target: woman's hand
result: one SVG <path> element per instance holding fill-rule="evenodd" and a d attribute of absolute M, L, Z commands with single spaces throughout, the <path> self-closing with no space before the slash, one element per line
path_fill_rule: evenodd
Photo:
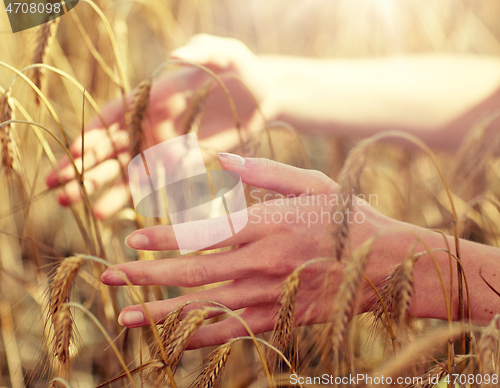
<path fill-rule="evenodd" d="M 183 59 L 204 65 L 222 76 L 234 100 L 244 130 L 249 130 L 260 122 L 251 123 L 257 119 L 255 102 L 246 89 L 237 80 L 223 76 L 223 72 L 237 74 L 261 104 L 266 100 L 272 81 L 262 62 L 242 43 L 234 39 L 213 37 L 208 35 L 195 35 L 187 45 L 172 52 L 172 58 Z M 143 123 L 143 149 L 182 134 L 186 118 L 186 111 L 193 93 L 209 80 L 209 76 L 198 68 L 187 67 L 177 71 L 171 72 L 153 82 L 148 111 Z M 130 155 L 128 134 L 124 126 L 123 100 L 119 99 L 108 103 L 102 110 L 105 121 L 109 127 L 118 156 L 113 154 L 113 147 L 104 128 L 97 117 L 86 127 L 84 156 L 85 168 L 85 185 L 90 196 L 105 185 L 115 181 L 121 174 L 120 164 L 126 166 L 134 155 Z M 226 151 L 239 144 L 239 138 L 234 126 L 234 120 L 225 95 L 217 84 L 213 83 L 209 96 L 206 102 L 199 130 L 200 146 L 219 151 Z M 60 204 L 67 205 L 71 202 L 78 202 L 81 198 L 81 192 L 68 156 L 59 160 L 60 183 L 54 170 L 46 178 L 47 187 L 55 187 L 62 183 L 66 184 L 66 193 L 60 192 L 58 199 Z M 99 218 L 107 218 L 126 204 L 129 199 L 127 183 L 119 180 L 111 189 L 107 191 L 95 202 L 94 211 Z M 70 147 L 79 169 L 82 165 L 82 141 L 79 137 Z M 133 91 L 127 98 L 129 105 L 134 95 Z"/>
<path fill-rule="evenodd" d="M 338 191 L 337 184 L 320 172 L 300 169 L 265 159 L 242 158 L 231 154 L 219 154 L 219 160 L 224 169 L 237 172 L 245 182 L 252 186 L 273 190 L 285 197 L 256 204 L 248 209 L 248 223 L 237 235 L 206 249 L 211 249 L 237 245 L 236 250 L 200 256 L 150 261 L 140 261 L 117 265 L 106 271 L 101 278 L 105 284 L 114 286 L 125 285 L 123 278 L 116 270 L 121 270 L 134 285 L 164 285 L 186 287 L 194 287 L 220 282 L 230 282 L 210 289 L 171 299 L 147 303 L 147 307 L 154 321 L 160 321 L 178 306 L 186 301 L 203 299 L 218 302 L 233 310 L 246 309 L 241 315 L 255 333 L 271 330 L 274 324 L 283 282 L 297 267 L 311 259 L 331 256 L 333 245 L 331 215 L 332 208 L 331 203 Z M 296 307 L 298 324 L 317 323 L 325 320 L 325 306 L 331 306 L 333 296 L 341 282 L 342 264 L 332 261 L 308 266 L 301 274 L 302 280 Z M 129 236 L 126 242 L 130 247 L 141 250 L 173 250 L 178 248 L 172 226 L 157 226 L 136 231 Z M 192 340 L 190 347 L 200 347 L 223 343 L 229 338 L 247 334 L 244 328 L 236 319 L 232 318 L 221 322 L 202 327 Z M 353 227 L 350 250 L 360 244 L 387 220 L 367 205 L 355 207 L 351 222 L 355 219 L 365 221 Z M 140 305 L 126 307 L 120 315 L 119 321 L 123 326 L 134 327 L 149 325 Z M 383 272 L 392 265 L 388 261 L 383 265 L 370 267 L 369 276 L 375 281 L 381 281 L 384 277 Z M 333 273 L 329 280 L 332 287 L 327 294 L 321 292 L 327 269 Z"/>

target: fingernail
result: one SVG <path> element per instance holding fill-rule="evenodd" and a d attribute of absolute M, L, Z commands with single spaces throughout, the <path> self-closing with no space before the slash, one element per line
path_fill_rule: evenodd
<path fill-rule="evenodd" d="M 52 188 L 58 185 L 59 183 L 59 181 L 56 174 L 54 173 L 50 173 L 46 178 L 46 185 L 50 188 Z"/>
<path fill-rule="evenodd" d="M 120 314 L 118 318 L 118 323 L 122 326 L 136 326 L 142 324 L 144 320 L 144 315 L 142 312 L 138 311 L 125 311 Z"/>
<path fill-rule="evenodd" d="M 62 206 L 66 207 L 70 205 L 70 202 L 68 198 L 64 192 L 60 192 L 58 195 L 57 200 L 61 206 Z"/>
<path fill-rule="evenodd" d="M 126 245 L 132 248 L 137 249 L 143 249 L 148 247 L 149 245 L 149 241 L 148 237 L 143 234 L 137 233 L 132 233 L 127 237 L 125 241 Z"/>
<path fill-rule="evenodd" d="M 101 276 L 101 280 L 104 284 L 111 285 L 125 285 L 126 283 L 125 279 L 127 278 L 125 273 L 122 271 L 117 270 L 113 269 L 107 269 Z"/>
<path fill-rule="evenodd" d="M 219 160 L 225 163 L 237 166 L 245 166 L 246 162 L 246 159 L 238 155 L 230 153 L 224 153 L 222 152 L 217 154 L 219 158 Z"/>

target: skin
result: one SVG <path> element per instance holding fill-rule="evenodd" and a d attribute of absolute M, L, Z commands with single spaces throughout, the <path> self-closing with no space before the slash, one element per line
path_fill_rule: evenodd
<path fill-rule="evenodd" d="M 359 138 L 372 135 L 382 130 L 397 128 L 413 134 L 435 148 L 457 148 L 470 125 L 500 104 L 500 68 L 497 58 L 422 56 L 353 61 L 341 60 L 309 60 L 289 57 L 255 56 L 239 41 L 202 35 L 193 38 L 186 46 L 175 51 L 171 56 L 201 63 L 221 75 L 226 72 L 238 74 L 255 96 L 267 118 L 286 120 L 301 132 Z M 331 226 L 319 223 L 311 225 L 301 221 L 270 223 L 259 220 L 256 215 L 302 211 L 320 213 L 331 209 L 323 209 L 312 201 L 305 206 L 291 198 L 285 204 L 272 200 L 249 209 L 249 222 L 241 232 L 210 249 L 236 245 L 235 250 L 203 256 L 121 264 L 106 271 L 101 278 L 105 284 L 116 286 L 125 285 L 116 270 L 122 271 L 133 284 L 192 287 L 222 282 L 227 282 L 214 288 L 178 298 L 149 303 L 148 308 L 157 322 L 184 301 L 200 299 L 217 301 L 234 310 L 244 309 L 242 316 L 256 333 L 273 329 L 282 281 L 296 268 L 310 259 L 332 255 Z M 99 218 L 108 218 L 128 202 L 128 184 L 118 180 L 121 162 L 125 167 L 132 157 L 127 150 L 128 139 L 123 127 L 121 101 L 114 101 L 102 109 L 118 150 L 118 161 L 114 159 L 106 134 L 96 119 L 88 126 L 85 141 L 85 173 L 87 190 L 92 193 L 105 184 L 116 180 L 115 185 L 94 203 L 94 211 Z M 350 253 L 376 232 L 390 228 L 392 232 L 383 235 L 373 245 L 366 270 L 367 276 L 376 284 L 380 284 L 407 254 L 415 239 L 406 230 L 421 236 L 431 248 L 447 248 L 442 236 L 416 226 L 395 221 L 378 213 L 368 206 L 356 206 L 353 212 L 364 215 L 365 222 L 350 226 L 347 248 Z M 185 68 L 154 81 L 147 117 L 144 122 L 144 149 L 182 134 L 185 111 L 192 93 L 206 82 L 207 76 L 196 69 Z M 284 195 L 313 193 L 328 195 L 339 192 L 336 183 L 317 171 L 302 170 L 263 159 L 240 158 L 230 154 L 218 154 L 222 168 L 239 173 L 243 181 L 257 187 L 273 190 Z M 495 262 L 500 258 L 499 249 L 461 241 L 462 260 L 471 291 L 471 307 L 474 320 L 480 323 L 489 321 L 500 309 L 500 300 L 480 277 L 480 271 L 496 289 L 500 288 Z M 342 278 L 343 263 L 338 262 L 313 264 L 304 271 L 297 304 L 298 325 L 325 321 L 325 307 L 330 305 Z M 201 147 L 226 152 L 238 144 L 238 138 L 226 99 L 220 89 L 214 85 L 208 98 L 199 132 Z M 435 266 L 425 254 L 415 265 L 415 285 L 409 313 L 415 316 L 446 319 L 447 313 Z M 135 231 L 126 241 L 131 248 L 143 250 L 177 250 L 172 228 L 166 225 Z M 247 334 L 234 318 L 200 328 L 189 345 L 194 348 L 222 343 L 232 337 Z M 225 78 L 236 105 L 246 137 L 261 126 L 253 100 L 239 82 Z M 68 195 L 60 193 L 58 200 L 63 205 L 81 200 L 80 191 L 67 158 L 59 162 L 62 183 L 53 171 L 46 180 L 49 187 L 66 184 Z M 118 321 L 125 326 L 136 327 L 148 324 L 140 306 L 128 306 L 122 312 Z M 452 275 L 447 254 L 436 251 L 435 256 L 446 285 Z M 364 282 L 359 293 L 362 310 L 369 311 L 372 292 Z M 329 268 L 329 293 L 317 296 L 318 280 Z M 81 166 L 81 138 L 72 144 L 71 151 Z M 458 299 L 456 288 L 453 297 L 453 318 L 458 319 Z M 449 244 L 454 251 L 454 241 L 448 237 Z M 423 251 L 423 245 L 416 245 L 416 251 Z"/>
<path fill-rule="evenodd" d="M 285 222 L 287 212 L 322 213 L 333 209 L 319 202 L 316 195 L 338 193 L 338 185 L 320 172 L 300 169 L 265 159 L 242 158 L 231 154 L 219 154 L 219 160 L 224 169 L 239 173 L 243 181 L 253 186 L 273 190 L 286 196 L 294 196 L 285 201 L 277 199 L 258 204 L 248 209 L 249 221 L 243 230 L 232 237 L 207 249 L 212 249 L 238 245 L 231 251 L 200 256 L 150 261 L 131 262 L 114 266 L 103 273 L 102 280 L 106 285 L 121 286 L 126 285 L 119 270 L 135 285 L 161 285 L 193 287 L 222 282 L 228 282 L 216 287 L 176 298 L 147 303 L 147 308 L 155 321 L 160 321 L 180 304 L 192 300 L 209 300 L 221 303 L 233 310 L 245 309 L 241 315 L 255 333 L 272 330 L 274 324 L 282 282 L 300 265 L 314 258 L 331 256 L 332 248 L 331 223 L 308 224 L 290 216 Z M 377 212 L 366 203 L 354 207 L 352 214 L 363 213 L 365 221 L 361 223 L 351 222 L 347 250 L 352 252 L 371 236 L 380 230 L 392 230 L 376 241 L 372 248 L 365 274 L 376 284 L 380 284 L 407 254 L 415 239 L 409 232 L 421 236 L 431 249 L 447 247 L 441 235 L 419 227 L 390 219 Z M 462 259 L 471 293 L 472 316 L 477 323 L 485 323 L 492 319 L 494 314 L 500 312 L 500 300 L 480 277 L 480 270 L 496 287 L 500 287 L 500 272 L 497 265 L 500 255 L 500 249 L 461 240 Z M 297 302 L 297 324 L 321 323 L 325 321 L 325 313 L 342 280 L 343 262 L 330 262 L 311 265 L 304 271 Z M 447 312 L 436 269 L 430 257 L 424 254 L 415 265 L 414 293 L 409 314 L 420 317 L 447 319 Z M 131 248 L 145 250 L 169 250 L 178 248 L 172 226 L 157 226 L 133 232 L 125 241 Z M 236 336 L 247 335 L 244 328 L 234 317 L 202 328 L 195 334 L 190 344 L 191 348 L 221 344 Z M 134 327 L 150 325 L 139 304 L 122 309 L 119 321 L 123 326 Z M 450 278 L 450 268 L 448 256 L 445 252 L 435 252 L 437 263 L 448 288 Z M 359 292 L 362 311 L 368 311 L 372 307 L 373 291 L 364 281 Z M 455 287 L 453 298 L 453 319 L 458 319 L 458 293 L 455 268 L 453 264 Z M 318 293 L 327 268 L 330 272 L 328 293 Z M 282 217 L 267 218 L 283 222 L 265 222 L 264 212 L 281 213 Z M 454 252 L 454 239 L 447 237 L 449 246 Z M 423 245 L 417 244 L 415 252 L 424 251 Z"/>

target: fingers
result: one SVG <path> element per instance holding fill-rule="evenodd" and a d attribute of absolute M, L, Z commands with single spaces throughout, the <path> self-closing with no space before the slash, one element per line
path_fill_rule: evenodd
<path fill-rule="evenodd" d="M 231 214 L 231 221 L 233 225 L 246 225 L 243 229 L 227 238 L 225 233 L 229 227 L 228 217 L 221 217 L 189 222 L 177 224 L 174 226 L 167 225 L 155 226 L 136 231 L 127 237 L 126 244 L 133 249 L 144 250 L 175 250 L 179 249 L 176 236 L 182 236 L 184 242 L 189 243 L 189 239 L 185 238 L 187 236 L 193 236 L 192 244 L 198 244 L 198 247 L 183 246 L 182 249 L 190 249 L 201 250 L 197 248 L 202 245 L 204 250 L 209 250 L 234 245 L 247 243 L 258 239 L 265 234 L 270 226 L 262 223 L 259 224 L 251 217 L 249 222 L 247 218 L 252 216 L 251 211 L 248 215 L 248 209 L 245 209 Z M 220 242 L 213 244 L 213 242 L 218 240 L 220 235 Z M 204 239 L 208 240 L 204 245 Z"/>
<path fill-rule="evenodd" d="M 264 285 L 261 287 L 252 287 L 253 280 L 241 280 L 210 289 L 171 299 L 146 303 L 145 307 L 155 323 L 163 321 L 167 315 L 173 311 L 179 306 L 192 301 L 201 301 L 185 307 L 184 312 L 203 306 L 216 306 L 213 302 L 221 304 L 234 311 L 244 308 L 265 305 L 275 305 L 277 299 L 280 293 L 279 287 L 269 293 L 269 288 Z M 142 305 L 135 305 L 124 308 L 120 314 L 119 319 L 119 323 L 123 326 L 132 327 L 148 326 L 150 323 Z M 210 314 L 211 317 L 219 315 L 221 313 L 216 311 Z"/>
<path fill-rule="evenodd" d="M 107 160 L 84 174 L 84 183 L 88 195 L 93 195 L 98 188 L 115 180 L 121 174 L 121 165 L 125 165 L 129 162 L 130 158 L 128 154 L 119 154 L 119 161 L 114 159 L 110 160 Z M 82 197 L 79 181 L 74 180 L 65 185 L 65 190 L 60 193 L 58 197 L 58 201 L 61 205 L 66 206 L 70 203 L 76 203 L 80 201 Z"/>
<path fill-rule="evenodd" d="M 120 182 L 105 192 L 95 203 L 93 207 L 93 211 L 97 218 L 101 219 L 105 219 L 111 217 L 123 208 L 129 201 L 130 197 L 130 193 L 128 183 Z"/>
<path fill-rule="evenodd" d="M 116 123 L 120 123 L 124 118 L 123 109 L 123 99 L 116 99 L 108 102 L 101 110 L 102 116 L 106 124 L 111 128 L 112 124 Z M 95 116 L 90 123 L 86 126 L 86 131 L 90 131 L 97 128 L 103 128 L 104 126 L 100 118 Z M 129 101 L 134 97 L 131 95 L 126 99 Z"/>
<path fill-rule="evenodd" d="M 335 189 L 337 185 L 329 178 L 324 174 L 318 171 L 302 169 L 263 158 L 243 158 L 235 154 L 223 153 L 218 154 L 220 163 L 224 169 L 237 172 L 241 176 L 242 181 L 256 187 L 272 190 L 284 195 L 293 195 L 298 196 L 302 194 L 310 195 L 315 193 L 326 192 Z"/>
<path fill-rule="evenodd" d="M 114 286 L 127 285 L 119 271 L 126 275 L 129 281 L 135 285 L 163 285 L 187 287 L 192 287 L 252 276 L 257 272 L 255 261 L 248 260 L 254 253 L 252 249 L 242 247 L 235 250 L 203 256 L 184 258 L 165 259 L 150 261 L 137 261 L 117 265 L 105 271 L 101 278 L 104 284 Z"/>
<path fill-rule="evenodd" d="M 204 326 L 198 329 L 190 340 L 188 349 L 196 349 L 208 346 L 221 345 L 233 338 L 250 335 L 239 319 L 233 317 L 219 322 Z M 257 334 L 272 330 L 274 326 L 275 310 L 276 306 L 266 306 L 264 307 L 251 307 L 246 309 L 240 316 L 252 330 L 253 334 Z"/>
<path fill-rule="evenodd" d="M 85 170 L 88 170 L 105 160 L 113 156 L 114 152 L 113 146 L 105 130 L 96 130 L 89 131 L 85 136 L 85 147 L 86 151 L 83 159 Z M 51 188 L 74 179 L 76 175 L 73 164 L 70 161 L 70 157 L 66 156 L 58 162 L 60 182 L 57 174 L 54 170 L 47 176 L 46 181 L 47 186 Z M 116 130 L 112 134 L 112 139 L 117 152 L 126 150 L 128 142 L 128 135 L 126 131 Z M 72 154 L 75 158 L 75 164 L 80 172 L 82 169 L 81 138 L 74 142 L 71 148 Z"/>
<path fill-rule="evenodd" d="M 186 45 L 172 52 L 172 58 L 184 59 L 199 63 L 209 67 L 216 71 L 223 71 L 228 70 L 249 58 L 253 57 L 251 51 L 240 41 L 236 39 L 212 36 L 207 34 L 197 34 L 192 37 Z"/>

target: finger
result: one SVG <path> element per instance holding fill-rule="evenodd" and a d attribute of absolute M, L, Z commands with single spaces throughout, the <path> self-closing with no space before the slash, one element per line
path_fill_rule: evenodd
<path fill-rule="evenodd" d="M 227 216 L 196 221 L 177 224 L 173 226 L 167 225 L 154 226 L 136 231 L 129 235 L 126 239 L 126 244 L 133 249 L 144 250 L 175 250 L 180 249 L 176 238 L 181 236 L 183 241 L 188 243 L 197 244 L 196 247 L 183 246 L 182 249 L 209 250 L 234 245 L 247 243 L 258 239 L 264 236 L 272 225 L 258 222 L 256 217 L 251 210 L 245 209 L 231 214 L 231 220 L 233 224 L 239 225 L 247 223 L 245 227 L 232 236 Z M 184 237 L 191 236 L 191 239 Z M 213 241 L 220 241 L 214 244 Z"/>
<path fill-rule="evenodd" d="M 276 290 L 272 295 L 274 299 L 271 300 L 269 292 L 262 288 L 251 287 L 248 281 L 237 281 L 214 288 L 205 290 L 171 299 L 146 303 L 145 307 L 155 323 L 163 321 L 167 315 L 173 311 L 178 307 L 188 302 L 196 301 L 183 309 L 184 314 L 192 309 L 208 306 L 217 307 L 216 303 L 221 304 L 231 310 L 235 311 L 244 308 L 267 304 L 275 304 L 280 290 Z M 133 305 L 123 309 L 119 317 L 119 322 L 122 326 L 131 327 L 148 326 L 150 322 L 146 314 L 142 305 Z M 208 316 L 211 317 L 221 315 L 222 311 L 214 311 Z"/>
<path fill-rule="evenodd" d="M 249 336 L 250 334 L 239 319 L 232 317 L 228 319 L 208 325 L 203 326 L 197 330 L 189 342 L 188 349 L 197 349 L 203 347 L 218 345 L 224 344 L 231 339 L 243 336 Z M 270 305 L 263 307 L 251 307 L 246 309 L 240 316 L 250 328 L 253 334 L 257 334 L 272 330 L 274 326 L 275 314 L 277 307 Z"/>
<path fill-rule="evenodd" d="M 105 192 L 96 202 L 93 207 L 94 213 L 98 219 L 105 219 L 111 217 L 129 203 L 130 196 L 129 187 L 127 183 L 120 182 L 115 185 Z"/>
<path fill-rule="evenodd" d="M 101 162 L 114 156 L 114 151 L 121 153 L 127 149 L 128 139 L 128 135 L 126 131 L 114 131 L 112 137 L 115 148 L 110 141 L 108 136 L 104 130 L 92 130 L 85 137 L 85 154 L 83 158 L 85 171 L 90 169 Z M 76 177 L 75 169 L 69 157 L 65 156 L 58 161 L 58 174 L 54 170 L 50 172 L 46 179 L 46 183 L 48 187 L 55 187 Z M 81 172 L 82 169 L 81 138 L 75 141 L 71 147 L 77 169 Z"/>
<path fill-rule="evenodd" d="M 251 259 L 256 253 L 248 245 L 228 252 L 216 253 L 208 255 L 183 258 L 164 259 L 151 261 L 137 261 L 116 265 L 106 270 L 101 278 L 104 284 L 114 286 L 122 286 L 127 284 L 118 270 L 126 275 L 129 281 L 135 285 L 162 285 L 188 287 L 194 287 L 219 282 L 253 276 L 261 269 L 256 267 L 256 261 Z"/>
<path fill-rule="evenodd" d="M 222 71 L 227 70 L 235 65 L 234 58 L 238 58 L 243 54 L 247 54 L 248 48 L 241 42 L 235 39 L 212 36 L 207 34 L 197 34 L 190 38 L 186 45 L 173 51 L 171 57 L 177 59 L 183 59 L 199 63 L 209 67 L 216 71 Z"/>
<path fill-rule="evenodd" d="M 115 159 L 105 161 L 93 169 L 89 170 L 84 175 L 84 183 L 88 195 L 92 195 L 101 187 L 113 181 L 120 176 L 121 170 L 121 165 L 127 164 L 130 160 L 130 156 L 127 154 L 119 154 L 119 161 Z M 60 193 L 58 197 L 58 201 L 62 206 L 67 206 L 71 203 L 78 203 L 82 198 L 82 194 L 79 181 L 74 180 L 65 185 L 65 190 Z"/>
<path fill-rule="evenodd" d="M 220 163 L 224 169 L 237 172 L 241 177 L 242 181 L 256 187 L 272 190 L 284 195 L 293 195 L 297 196 L 306 194 L 308 195 L 335 189 L 337 185 L 329 178 L 324 174 L 318 171 L 302 169 L 263 158 L 243 158 L 235 154 L 223 153 L 218 154 Z"/>
<path fill-rule="evenodd" d="M 124 120 L 123 105 L 123 99 L 115 99 L 105 104 L 101 111 L 104 122 L 111 128 L 112 124 L 119 123 Z M 97 128 L 104 128 L 102 121 L 98 116 L 95 116 L 87 126 L 85 131 L 90 131 Z M 130 101 L 133 97 L 133 93 L 127 97 L 127 101 Z"/>

